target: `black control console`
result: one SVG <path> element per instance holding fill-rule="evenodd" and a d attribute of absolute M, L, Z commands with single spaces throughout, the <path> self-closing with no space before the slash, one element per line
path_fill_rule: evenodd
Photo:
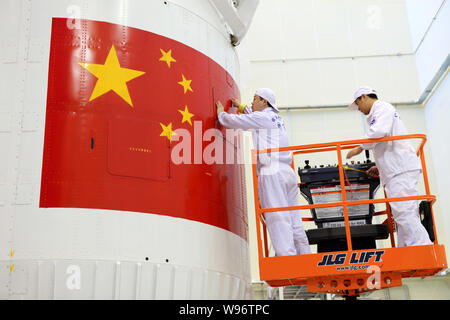
<path fill-rule="evenodd" d="M 307 159 L 304 167 L 297 170 L 300 177 L 300 192 L 309 204 L 329 203 L 342 201 L 342 197 L 338 165 L 321 165 L 312 167 Z M 318 228 L 305 231 L 311 244 L 318 244 L 318 252 L 325 252 L 347 250 L 344 214 L 343 207 L 332 207 L 311 209 L 314 221 Z M 375 209 L 373 204 L 347 206 L 353 249 L 363 249 L 376 248 L 376 239 L 386 239 L 389 235 L 388 225 L 372 225 L 372 217 Z M 346 163 L 343 167 L 346 201 L 372 199 L 380 183 L 379 178 L 373 178 L 366 173 L 375 164 L 369 160 L 368 150 L 366 153 L 367 161 Z"/>

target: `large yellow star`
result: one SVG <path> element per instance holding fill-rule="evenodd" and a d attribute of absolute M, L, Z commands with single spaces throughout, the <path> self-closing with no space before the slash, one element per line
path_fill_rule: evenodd
<path fill-rule="evenodd" d="M 171 55 L 171 50 L 170 50 L 167 52 L 163 51 L 165 50 L 160 49 L 162 56 L 159 60 L 160 61 L 165 61 L 170 69 L 170 63 L 172 62 L 176 62 L 176 61 Z"/>
<path fill-rule="evenodd" d="M 192 92 L 193 92 L 192 87 L 191 89 L 191 84 L 192 80 L 187 80 L 184 76 L 183 74 L 182 77 L 182 81 L 181 81 L 177 83 L 181 85 L 182 87 L 183 85 L 185 95 L 188 90 Z"/>
<path fill-rule="evenodd" d="M 144 74 L 146 72 L 124 68 L 120 66 L 114 46 L 112 46 L 109 52 L 105 62 L 103 65 L 99 64 L 79 63 L 82 67 L 86 69 L 98 79 L 89 100 L 90 101 L 112 90 L 116 93 L 131 106 L 133 106 L 126 83 L 131 80 Z"/>
<path fill-rule="evenodd" d="M 182 120 L 182 124 L 183 123 L 187 121 L 188 121 L 191 126 L 192 126 L 191 118 L 195 115 L 191 113 L 190 113 L 186 104 L 184 111 L 180 110 L 178 110 L 182 115 L 183 116 Z"/>
<path fill-rule="evenodd" d="M 166 126 L 161 123 L 160 122 L 161 128 L 162 126 L 163 132 L 159 135 L 162 136 L 166 136 L 169 140 L 171 142 L 172 135 L 176 135 L 176 134 L 172 129 L 172 123 L 170 123 Z"/>

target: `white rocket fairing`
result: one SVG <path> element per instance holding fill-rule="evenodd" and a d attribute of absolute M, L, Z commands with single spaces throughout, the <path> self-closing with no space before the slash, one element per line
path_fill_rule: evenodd
<path fill-rule="evenodd" d="M 153 1 L 123 0 L 69 1 L 3 0 L 0 15 L 1 34 L 0 67 L 0 256 L 0 299 L 240 299 L 250 297 L 250 283 L 246 212 L 242 167 L 236 164 L 206 164 L 174 165 L 167 157 L 174 145 L 167 133 L 168 123 L 194 133 L 184 117 L 190 114 L 205 129 L 216 128 L 214 100 L 226 100 L 239 93 L 236 85 L 239 69 L 238 60 L 230 40 L 237 44 L 245 32 L 258 1 L 227 2 L 200 0 Z M 118 74 L 135 69 L 135 78 L 123 80 Z M 170 66 L 166 54 L 170 48 L 173 60 Z M 169 99 L 154 105 L 155 97 Z M 114 68 L 120 73 L 107 73 Z M 161 155 L 166 147 L 169 153 Z"/>

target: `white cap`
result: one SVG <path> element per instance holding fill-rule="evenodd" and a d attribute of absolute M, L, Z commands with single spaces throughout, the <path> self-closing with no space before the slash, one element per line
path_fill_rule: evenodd
<path fill-rule="evenodd" d="M 267 88 L 260 88 L 256 90 L 255 94 L 264 99 L 267 100 L 276 112 L 279 112 L 279 109 L 276 107 L 275 102 L 275 94 L 271 89 Z"/>
<path fill-rule="evenodd" d="M 377 95 L 376 91 L 371 88 L 367 86 L 362 87 L 358 88 L 354 94 L 353 102 L 347 107 L 351 110 L 358 110 L 358 107 L 355 101 L 364 94 L 368 95 L 369 94 L 375 94 Z"/>

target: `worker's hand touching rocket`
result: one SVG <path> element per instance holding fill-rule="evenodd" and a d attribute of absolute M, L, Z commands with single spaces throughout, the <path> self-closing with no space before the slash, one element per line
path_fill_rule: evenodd
<path fill-rule="evenodd" d="M 218 115 L 222 112 L 224 112 L 224 107 L 221 103 L 220 101 L 217 101 L 216 105 L 217 109 L 217 115 Z"/>
<path fill-rule="evenodd" d="M 231 101 L 233 106 L 237 108 L 239 108 L 240 104 L 241 106 L 240 100 L 239 100 L 236 98 L 232 98 Z"/>
<path fill-rule="evenodd" d="M 241 104 L 240 100 L 236 98 L 232 98 L 231 101 L 232 105 L 232 109 L 229 110 L 231 111 L 229 112 L 238 114 L 243 113 L 251 113 L 251 111 L 245 104 Z M 217 115 L 220 113 L 225 111 L 223 106 L 220 101 L 217 101 L 216 105 L 217 109 Z"/>
<path fill-rule="evenodd" d="M 235 98 L 231 98 L 231 104 L 232 108 L 230 108 L 228 112 L 234 114 L 240 115 L 241 114 L 248 114 L 252 113 L 252 109 L 245 104 L 242 104 L 239 99 Z M 224 106 L 223 106 L 220 101 L 217 101 L 216 105 L 217 109 L 217 115 L 218 117 L 219 113 L 224 112 Z"/>

